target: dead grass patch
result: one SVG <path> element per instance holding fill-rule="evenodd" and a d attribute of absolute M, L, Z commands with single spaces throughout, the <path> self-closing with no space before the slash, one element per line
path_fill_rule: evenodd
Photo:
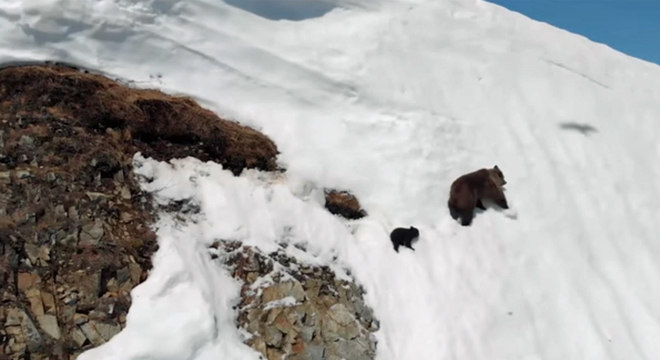
<path fill-rule="evenodd" d="M 367 215 L 365 210 L 363 210 L 357 198 L 347 191 L 333 190 L 325 190 L 325 197 L 326 201 L 325 206 L 331 213 L 338 215 L 350 220 L 362 218 Z"/>
<path fill-rule="evenodd" d="M 276 170 L 275 158 L 278 152 L 274 143 L 264 135 L 255 130 L 237 123 L 222 119 L 210 111 L 201 107 L 193 99 L 168 95 L 157 90 L 148 90 L 131 88 L 103 76 L 64 66 L 44 65 L 11 67 L 0 70 L 0 103 L 6 111 L 14 111 L 18 114 L 39 114 L 66 121 L 70 125 L 97 131 L 115 131 L 121 140 L 131 144 L 145 155 L 161 160 L 167 160 L 178 157 L 194 156 L 204 161 L 216 161 L 237 174 L 245 168 L 255 168 L 263 170 Z"/>

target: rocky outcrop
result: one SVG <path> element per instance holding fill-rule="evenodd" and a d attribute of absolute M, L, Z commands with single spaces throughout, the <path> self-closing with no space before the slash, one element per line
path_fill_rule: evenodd
<path fill-rule="evenodd" d="M 239 307 L 238 326 L 251 335 L 245 342 L 271 360 L 337 360 L 341 359 L 362 360 L 375 359 L 376 342 L 372 333 L 380 327 L 371 310 L 365 303 L 363 298 L 364 290 L 353 282 L 339 279 L 328 267 L 318 267 L 298 263 L 296 259 L 285 254 L 284 250 L 266 255 L 257 249 L 232 242 L 219 242 L 212 252 L 229 267 L 234 277 L 243 282 Z"/>
<path fill-rule="evenodd" d="M 151 264 L 151 255 L 157 248 L 155 236 L 148 226 L 152 223 L 151 200 L 141 192 L 132 172 L 133 155 L 138 152 L 161 159 L 192 156 L 221 163 L 236 173 L 247 167 L 274 169 L 276 149 L 271 141 L 254 130 L 218 118 L 189 99 L 171 97 L 157 91 L 131 89 L 104 77 L 65 67 L 49 66 L 27 66 L 0 69 L 0 359 L 71 359 L 85 349 L 103 344 L 121 330 L 131 303 L 130 290 L 145 279 Z"/>
<path fill-rule="evenodd" d="M 3 157 L 16 162 L 1 164 L 2 173 L 6 175 L 0 186 L 0 210 L 5 217 L 0 229 L 0 325 L 0 353 L 12 359 L 66 359 L 82 350 L 109 340 L 124 325 L 126 313 L 130 305 L 130 290 L 144 279 L 151 265 L 150 258 L 156 247 L 155 237 L 148 226 L 152 219 L 145 199 L 132 179 L 129 155 L 106 141 L 107 148 L 100 147 L 105 136 L 67 126 L 52 119 L 38 116 L 12 117 L 3 112 L 2 125 L 4 136 Z M 62 153 L 62 146 L 76 148 L 74 153 Z"/>
<path fill-rule="evenodd" d="M 219 118 L 190 99 L 170 96 L 157 91 L 132 89 L 102 76 L 63 66 L 26 66 L 0 69 L 0 359 L 73 359 L 82 351 L 108 341 L 123 328 L 131 301 L 130 290 L 145 279 L 151 266 L 151 255 L 157 248 L 155 236 L 148 226 L 153 222 L 150 198 L 141 192 L 132 172 L 133 155 L 137 152 L 162 160 L 190 156 L 219 163 L 238 175 L 245 167 L 276 171 L 275 158 L 278 149 L 269 139 L 256 131 Z M 364 290 L 353 282 L 340 279 L 329 268 L 305 265 L 281 251 L 269 254 L 235 243 L 223 242 L 216 245 L 213 254 L 230 268 L 234 276 L 244 282 L 237 324 L 251 336 L 245 341 L 269 359 L 358 360 L 374 359 L 376 344 L 373 334 L 379 326 L 363 298 Z M 356 198 L 342 191 L 327 191 L 326 206 L 332 212 L 353 220 L 365 215 Z M 187 211 L 186 204 L 171 204 L 167 211 Z"/>
<path fill-rule="evenodd" d="M 333 214 L 338 215 L 350 220 L 359 219 L 367 215 L 366 211 L 362 208 L 359 202 L 355 196 L 349 192 L 329 189 L 325 190 L 325 207 Z"/>

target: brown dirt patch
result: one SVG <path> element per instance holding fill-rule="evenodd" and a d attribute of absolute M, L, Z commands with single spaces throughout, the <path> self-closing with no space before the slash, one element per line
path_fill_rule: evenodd
<path fill-rule="evenodd" d="M 325 197 L 326 201 L 325 206 L 331 213 L 338 215 L 350 220 L 362 218 L 367 215 L 366 211 L 361 206 L 357 198 L 349 192 L 337 190 L 325 190 Z"/>
<path fill-rule="evenodd" d="M 130 88 L 105 77 L 64 66 L 23 66 L 0 69 L 0 107 L 4 113 L 13 113 L 20 117 L 27 114 L 56 118 L 69 125 L 99 132 L 112 131 L 112 135 L 124 143 L 129 143 L 145 155 L 161 160 L 192 155 L 204 161 L 213 160 L 237 174 L 244 168 L 255 168 L 273 171 L 276 167 L 275 158 L 278 152 L 274 143 L 256 130 L 220 118 L 213 113 L 199 106 L 191 98 L 171 96 L 156 90 L 145 90 Z"/>

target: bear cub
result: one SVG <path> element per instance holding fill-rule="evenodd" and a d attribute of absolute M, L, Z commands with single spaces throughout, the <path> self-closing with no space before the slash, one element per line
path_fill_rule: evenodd
<path fill-rule="evenodd" d="M 506 183 L 502 172 L 496 164 L 493 169 L 481 169 L 474 172 L 463 175 L 456 179 L 451 185 L 448 203 L 449 210 L 452 218 L 456 220 L 460 219 L 462 225 L 466 226 L 470 225 L 474 216 L 474 211 L 475 207 L 485 210 L 482 199 L 486 199 L 490 200 L 503 209 L 508 209 L 507 201 L 503 192 L 503 187 Z"/>
<path fill-rule="evenodd" d="M 412 226 L 409 228 L 396 228 L 391 232 L 390 237 L 394 247 L 395 251 L 398 252 L 399 246 L 409 247 L 411 250 L 415 250 L 411 245 L 414 240 L 419 237 L 419 230 Z"/>

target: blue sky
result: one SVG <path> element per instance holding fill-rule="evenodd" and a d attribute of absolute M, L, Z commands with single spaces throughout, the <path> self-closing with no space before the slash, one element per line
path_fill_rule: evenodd
<path fill-rule="evenodd" d="M 629 55 L 660 64 L 660 0 L 493 0 L 489 1 L 530 17 L 587 37 L 594 41 L 606 44 L 611 47 Z"/>

